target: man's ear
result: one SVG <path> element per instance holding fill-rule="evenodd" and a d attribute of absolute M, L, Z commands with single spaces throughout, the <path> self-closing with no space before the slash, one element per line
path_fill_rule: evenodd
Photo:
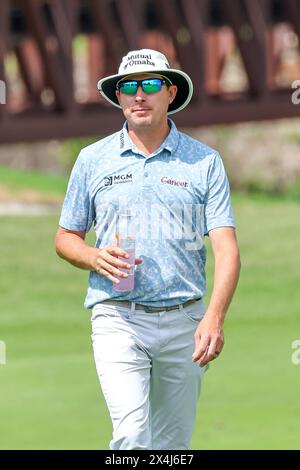
<path fill-rule="evenodd" d="M 120 98 L 119 100 L 120 95 L 120 91 L 119 90 L 115 90 L 115 93 L 119 103 L 120 105 Z"/>
<path fill-rule="evenodd" d="M 174 100 L 176 96 L 177 92 L 178 89 L 176 85 L 171 85 L 169 88 L 169 104 L 171 104 Z"/>

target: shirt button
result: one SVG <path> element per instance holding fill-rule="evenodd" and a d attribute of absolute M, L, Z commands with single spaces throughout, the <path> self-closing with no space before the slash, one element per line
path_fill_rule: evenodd
<path fill-rule="evenodd" d="M 146 177 L 148 177 L 149 173 L 148 175 L 148 172 L 145 172 L 144 175 Z"/>

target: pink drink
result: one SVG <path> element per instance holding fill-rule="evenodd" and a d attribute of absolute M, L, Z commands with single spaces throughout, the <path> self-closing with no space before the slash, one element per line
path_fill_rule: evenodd
<path fill-rule="evenodd" d="M 120 280 L 119 284 L 114 284 L 113 289 L 118 292 L 128 292 L 134 290 L 134 279 L 135 257 L 135 240 L 122 239 L 120 244 L 120 248 L 121 248 L 127 252 L 130 258 L 124 258 L 119 256 L 119 260 L 120 259 L 131 265 L 130 269 L 119 268 L 119 270 L 128 274 L 128 278 L 124 278 L 118 277 L 119 281 Z"/>

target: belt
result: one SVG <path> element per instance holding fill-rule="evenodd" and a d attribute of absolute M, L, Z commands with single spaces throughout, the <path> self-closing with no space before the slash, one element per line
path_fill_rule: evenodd
<path fill-rule="evenodd" d="M 135 304 L 136 309 L 141 309 L 148 313 L 167 311 L 178 309 L 180 309 L 180 306 L 185 307 L 189 306 L 197 301 L 201 300 L 201 298 L 196 298 L 198 299 L 192 299 L 182 304 L 174 305 L 175 306 L 155 307 L 151 307 L 136 303 Z M 100 303 L 102 303 L 112 305 L 125 307 L 130 308 L 133 302 L 125 300 L 105 300 Z"/>

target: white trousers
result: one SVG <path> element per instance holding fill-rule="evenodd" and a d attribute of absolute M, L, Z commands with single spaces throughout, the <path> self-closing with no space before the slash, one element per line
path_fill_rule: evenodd
<path fill-rule="evenodd" d="M 184 308 L 156 313 L 147 313 L 131 304 L 132 308 L 99 303 L 92 310 L 92 339 L 97 373 L 113 424 L 113 436 L 109 446 L 111 450 L 156 449 L 189 449 L 195 418 L 197 401 L 200 393 L 202 376 L 207 367 L 201 368 L 198 363 L 193 363 L 191 357 L 194 350 L 194 335 L 196 328 L 205 312 L 204 302 L 200 300 Z"/>

